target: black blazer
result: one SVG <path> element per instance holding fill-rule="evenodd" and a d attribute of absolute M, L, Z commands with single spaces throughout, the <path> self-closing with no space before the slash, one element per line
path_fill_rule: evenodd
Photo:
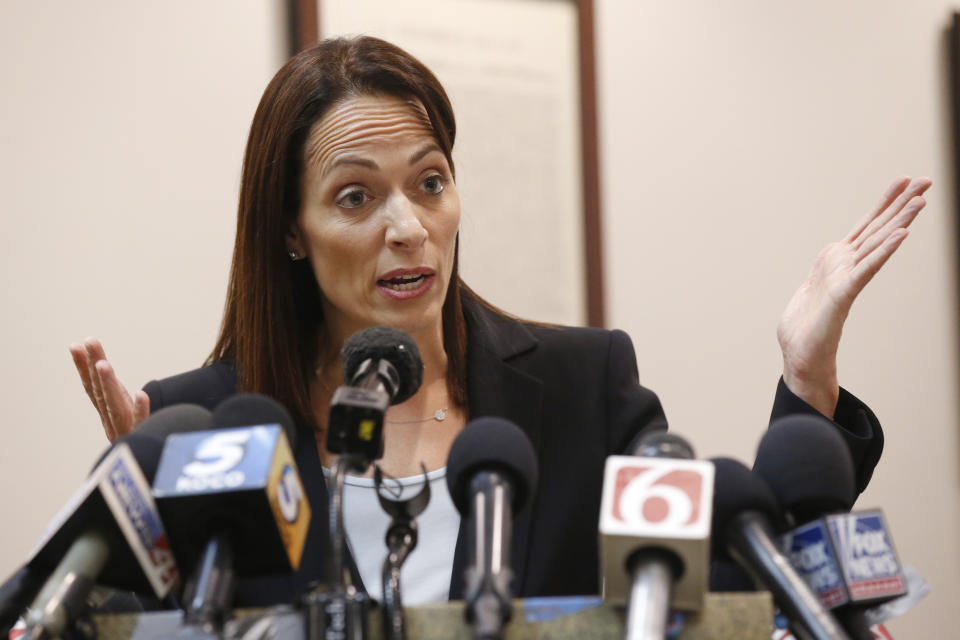
<path fill-rule="evenodd" d="M 520 426 L 530 438 L 538 456 L 540 478 L 535 499 L 515 520 L 512 550 L 516 594 L 521 597 L 599 593 L 597 528 L 604 462 L 608 455 L 623 452 L 638 432 L 668 427 L 657 395 L 639 384 L 634 350 L 629 337 L 622 331 L 585 328 L 558 328 L 528 324 L 500 316 L 465 296 L 463 302 L 468 330 L 468 394 L 470 419 L 489 415 L 507 418 Z M 296 460 L 314 513 L 300 569 L 296 575 L 244 580 L 238 588 L 237 606 L 290 602 L 310 581 L 326 579 L 329 543 L 326 531 L 327 493 L 313 434 L 305 433 L 297 445 Z M 145 385 L 153 409 L 188 401 L 210 408 L 237 391 L 235 369 L 230 362 L 222 362 Z M 869 408 L 843 390 L 835 420 L 854 457 L 859 489 L 865 488 L 882 449 L 882 429 Z M 771 419 L 791 413 L 817 413 L 791 393 L 780 380 Z M 466 560 L 465 537 L 462 527 L 455 552 L 450 598 L 462 598 L 462 578 Z"/>

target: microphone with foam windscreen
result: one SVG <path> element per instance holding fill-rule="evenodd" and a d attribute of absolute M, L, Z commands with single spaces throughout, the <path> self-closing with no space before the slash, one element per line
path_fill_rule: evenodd
<path fill-rule="evenodd" d="M 791 517 L 794 528 L 782 537 L 783 548 L 798 572 L 828 609 L 832 609 L 851 636 L 870 640 L 873 636 L 867 617 L 867 606 L 883 603 L 906 593 L 906 580 L 892 543 L 883 514 L 878 510 L 850 513 L 856 494 L 853 463 L 845 442 L 830 422 L 817 416 L 795 415 L 774 422 L 760 443 L 754 467 L 756 472 L 767 481 L 780 503 Z"/>
<path fill-rule="evenodd" d="M 469 422 L 453 443 L 448 459 L 446 480 L 453 503 L 468 523 L 468 541 L 469 559 L 464 578 L 465 617 L 472 627 L 476 639 L 502 638 L 504 626 L 512 616 L 512 591 L 511 544 L 514 516 L 529 503 L 536 490 L 538 471 L 537 459 L 529 438 L 513 423 L 502 418 L 484 417 Z"/>
<path fill-rule="evenodd" d="M 797 414 L 784 417 L 773 422 L 759 443 L 753 469 L 768 485 L 781 506 L 787 513 L 794 524 L 804 523 L 828 513 L 850 511 L 856 498 L 855 474 L 852 459 L 846 443 L 833 425 L 824 418 L 811 415 Z"/>
<path fill-rule="evenodd" d="M 347 340 L 341 352 L 345 385 L 335 391 L 331 404 L 326 446 L 329 452 L 351 456 L 361 470 L 383 455 L 383 418 L 388 406 L 401 403 L 414 395 L 422 384 L 423 364 L 416 343 L 408 333 L 391 327 L 375 326 L 355 333 Z"/>
<path fill-rule="evenodd" d="M 713 460 L 716 471 L 713 510 L 712 543 L 714 557 L 723 559 L 727 553 L 752 573 L 772 594 L 777 604 L 790 623 L 792 631 L 801 639 L 826 640 L 849 640 L 848 636 L 790 564 L 774 540 L 773 523 L 779 523 L 782 516 L 776 499 L 768 485 L 757 475 L 738 461 L 727 458 L 717 458 Z"/>
<path fill-rule="evenodd" d="M 665 637 L 670 608 L 696 610 L 701 609 L 708 579 L 710 530 L 714 468 L 710 462 L 693 460 L 693 448 L 681 436 L 664 432 L 641 434 L 629 448 L 630 456 L 608 456 L 605 469 L 599 528 L 604 600 L 610 604 L 627 605 L 627 638 L 639 640 Z"/>
<path fill-rule="evenodd" d="M 170 534 L 171 547 L 181 567 L 194 569 L 185 593 L 185 624 L 208 633 L 218 632 L 232 600 L 235 577 L 286 573 L 298 568 L 311 513 L 293 456 L 297 432 L 290 414 L 278 402 L 259 394 L 241 394 L 225 400 L 214 410 L 208 431 L 168 436 L 153 487 L 153 494 Z"/>
<path fill-rule="evenodd" d="M 83 610 L 86 598 L 95 582 L 118 588 L 153 594 L 162 599 L 178 586 L 179 576 L 160 516 L 149 490 L 160 457 L 164 435 L 174 429 L 202 428 L 209 420 L 209 412 L 190 404 L 166 408 L 151 415 L 134 431 L 119 439 L 99 461 L 81 488 L 54 519 L 27 564 L 33 575 L 49 574 L 25 617 L 27 629 L 23 637 L 33 639 L 59 637 L 72 619 Z"/>

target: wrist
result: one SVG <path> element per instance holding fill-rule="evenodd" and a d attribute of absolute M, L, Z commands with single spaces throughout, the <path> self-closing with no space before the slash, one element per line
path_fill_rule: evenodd
<path fill-rule="evenodd" d="M 783 374 L 784 382 L 790 391 L 829 419 L 833 419 L 839 399 L 839 385 L 836 372 L 824 372 L 814 375 L 805 375 L 785 366 Z"/>

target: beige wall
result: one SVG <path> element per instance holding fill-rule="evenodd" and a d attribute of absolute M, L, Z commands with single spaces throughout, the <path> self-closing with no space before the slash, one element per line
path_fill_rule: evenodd
<path fill-rule="evenodd" d="M 888 448 L 861 506 L 884 507 L 901 554 L 926 576 L 936 591 L 912 613 L 891 626 L 898 638 L 928 637 L 952 623 L 951 606 L 960 583 L 953 533 L 958 523 L 957 294 L 944 37 L 951 6 L 943 1 L 774 3 L 766 1 L 597 0 L 609 324 L 629 330 L 637 347 L 642 380 L 660 393 L 674 429 L 690 438 L 703 456 L 724 454 L 749 459 L 764 425 L 780 364 L 773 330 L 780 311 L 821 245 L 842 235 L 896 174 L 927 174 L 935 180 L 928 207 L 899 253 L 856 303 L 841 349 L 841 381 L 875 409 L 886 428 Z M 49 517 L 67 500 L 105 444 L 68 359 L 67 344 L 90 333 L 101 337 L 123 379 L 134 385 L 198 365 L 212 344 L 223 299 L 243 142 L 258 96 L 283 57 L 281 4 L 256 1 L 73 2 L 6 2 L 0 10 L 0 178 L 3 226 L 0 391 L 6 418 L 0 455 L 0 512 L 6 513 L 0 573 L 6 575 L 25 557 Z"/>
<path fill-rule="evenodd" d="M 952 607 L 960 590 L 960 566 L 954 534 L 958 529 L 957 281 L 954 275 L 956 214 L 951 176 L 944 30 L 949 22 L 951 3 L 929 0 L 897 3 L 816 1 L 784 3 L 763 0 L 610 2 L 598 2 L 606 257 L 610 325 L 627 329 L 636 343 L 642 380 L 660 393 L 673 429 L 689 437 L 703 456 L 726 454 L 750 460 L 767 417 L 780 364 L 774 329 L 780 312 L 821 246 L 840 237 L 873 205 L 889 181 L 899 174 L 928 175 L 936 182 L 928 197 L 929 205 L 903 246 L 858 300 L 849 319 L 840 352 L 840 382 L 875 409 L 887 432 L 885 455 L 858 507 L 882 506 L 888 516 L 901 557 L 917 566 L 935 591 L 909 615 L 890 626 L 897 638 L 928 638 L 955 625 Z"/>

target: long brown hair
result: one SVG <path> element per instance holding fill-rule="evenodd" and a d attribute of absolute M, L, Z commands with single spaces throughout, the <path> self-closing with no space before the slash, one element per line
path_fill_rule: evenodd
<path fill-rule="evenodd" d="M 221 333 L 207 362 L 233 358 L 237 370 L 239 390 L 260 392 L 276 398 L 290 410 L 301 425 L 317 428 L 310 400 L 310 383 L 314 376 L 323 320 L 320 289 L 307 260 L 292 262 L 285 248 L 285 236 L 300 211 L 304 148 L 310 129 L 333 105 L 352 95 L 385 94 L 419 101 L 426 110 L 436 140 L 453 171 L 452 149 L 457 129 L 450 101 L 436 77 L 417 59 L 396 46 L 374 37 L 326 40 L 290 59 L 276 74 L 265 91 L 254 116 L 244 157 L 238 212 L 237 231 Z M 460 301 L 461 288 L 466 288 L 458 276 L 458 247 L 442 312 L 444 347 L 448 358 L 447 385 L 453 404 L 466 408 L 466 328 Z"/>

